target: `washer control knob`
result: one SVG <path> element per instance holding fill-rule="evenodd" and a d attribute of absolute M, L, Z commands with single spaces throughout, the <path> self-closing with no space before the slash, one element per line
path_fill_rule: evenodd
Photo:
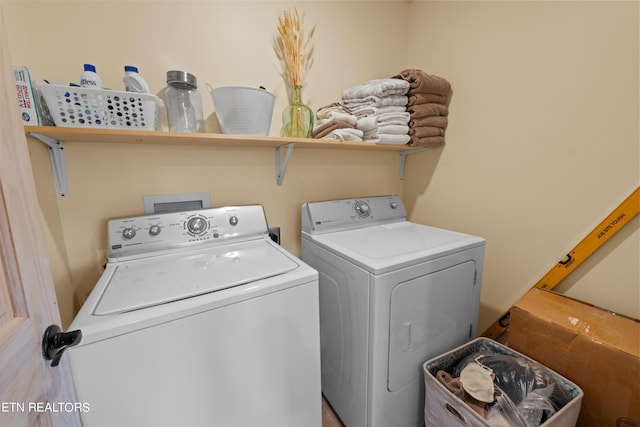
<path fill-rule="evenodd" d="M 161 231 L 161 227 L 158 225 L 151 225 L 149 229 L 149 234 L 153 236 L 155 236 L 159 235 Z"/>
<path fill-rule="evenodd" d="M 394 209 L 395 210 L 398 206 L 396 202 L 391 202 L 390 205 L 391 209 Z"/>
<path fill-rule="evenodd" d="M 232 226 L 236 226 L 238 223 L 238 218 L 234 215 L 229 218 L 229 224 Z"/>
<path fill-rule="evenodd" d="M 368 204 L 362 201 L 358 201 L 355 206 L 355 209 L 357 213 L 360 217 L 365 217 L 369 216 L 370 210 L 370 208 Z"/>
<path fill-rule="evenodd" d="M 187 229 L 190 233 L 195 234 L 200 234 L 207 230 L 207 222 L 204 218 L 197 216 L 199 217 L 194 217 L 188 220 L 187 225 Z"/>
<path fill-rule="evenodd" d="M 136 232 L 134 228 L 132 227 L 128 227 L 124 229 L 122 233 L 122 237 L 127 240 L 132 239 L 136 234 Z"/>

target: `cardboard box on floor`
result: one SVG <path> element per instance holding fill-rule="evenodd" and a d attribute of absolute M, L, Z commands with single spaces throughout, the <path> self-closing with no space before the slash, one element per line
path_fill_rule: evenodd
<path fill-rule="evenodd" d="M 534 288 L 515 304 L 511 311 L 508 346 L 528 356 L 562 375 L 579 386 L 585 392 L 577 427 L 640 427 L 640 322 L 552 292 Z"/>

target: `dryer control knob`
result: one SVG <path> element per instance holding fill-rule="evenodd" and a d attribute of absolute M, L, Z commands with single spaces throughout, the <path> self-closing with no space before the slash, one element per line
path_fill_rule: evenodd
<path fill-rule="evenodd" d="M 396 202 L 391 202 L 390 205 L 391 209 L 396 209 L 398 205 L 397 204 Z"/>
<path fill-rule="evenodd" d="M 234 215 L 229 218 L 229 224 L 232 226 L 236 226 L 238 223 L 238 218 Z"/>

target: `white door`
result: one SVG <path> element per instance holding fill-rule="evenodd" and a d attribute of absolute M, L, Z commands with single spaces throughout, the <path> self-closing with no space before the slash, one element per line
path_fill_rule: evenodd
<path fill-rule="evenodd" d="M 0 294 L 0 426 L 80 426 L 78 411 L 90 409 L 81 402 L 76 402 L 70 371 L 64 356 L 57 367 L 51 367 L 49 362 L 43 358 L 41 346 L 43 333 L 50 324 L 60 324 L 60 319 L 41 220 L 23 127 L 17 106 L 12 67 L 0 9 Z"/>
<path fill-rule="evenodd" d="M 425 361 L 465 343 L 472 339 L 473 324 L 478 312 L 473 303 L 477 300 L 476 263 L 471 260 L 406 281 L 395 286 L 391 293 L 389 323 L 389 355 L 388 388 L 390 392 L 395 392 L 415 381 L 422 383 L 422 373 L 421 366 Z"/>

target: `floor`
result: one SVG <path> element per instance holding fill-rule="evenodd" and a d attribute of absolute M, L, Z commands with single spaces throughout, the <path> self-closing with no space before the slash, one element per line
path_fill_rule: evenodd
<path fill-rule="evenodd" d="M 344 427 L 344 426 L 329 404 L 323 396 L 322 403 L 322 427 Z"/>

